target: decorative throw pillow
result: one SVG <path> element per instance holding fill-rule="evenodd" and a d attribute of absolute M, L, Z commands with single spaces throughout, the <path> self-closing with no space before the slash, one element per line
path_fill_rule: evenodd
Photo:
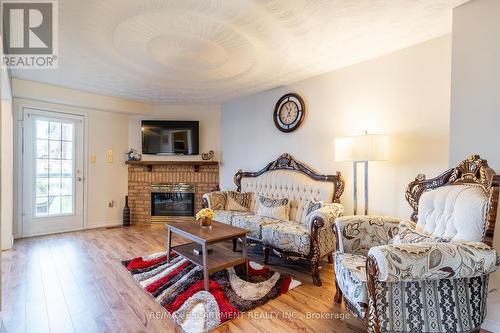
<path fill-rule="evenodd" d="M 314 199 L 310 199 L 310 200 L 306 202 L 302 215 L 302 223 L 305 224 L 307 223 L 309 217 L 312 212 L 323 207 L 323 201 L 317 201 Z"/>
<path fill-rule="evenodd" d="M 443 242 L 449 242 L 450 240 L 442 237 L 438 237 L 420 232 L 415 229 L 416 224 L 410 221 L 402 221 L 399 225 L 399 231 L 397 235 L 393 239 L 393 244 L 425 243 L 434 242 L 440 243 Z"/>
<path fill-rule="evenodd" d="M 250 192 L 244 192 L 244 193 L 232 191 L 227 191 L 229 192 L 226 192 L 227 197 L 225 209 L 227 210 L 234 211 L 249 211 L 249 209 L 252 197 L 252 193 Z"/>
<path fill-rule="evenodd" d="M 290 204 L 288 199 L 286 198 L 275 199 L 263 197 L 264 196 L 259 196 L 257 202 L 256 215 L 266 217 L 282 220 L 289 221 L 289 216 Z"/>
<path fill-rule="evenodd" d="M 210 193 L 210 208 L 213 210 L 224 210 L 226 205 L 227 196 L 225 192 L 219 191 L 214 192 Z"/>

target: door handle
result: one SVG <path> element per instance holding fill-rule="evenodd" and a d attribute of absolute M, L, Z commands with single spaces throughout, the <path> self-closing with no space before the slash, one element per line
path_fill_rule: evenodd
<path fill-rule="evenodd" d="M 76 178 L 77 181 L 82 181 L 83 179 L 84 178 L 79 176 L 77 177 Z"/>

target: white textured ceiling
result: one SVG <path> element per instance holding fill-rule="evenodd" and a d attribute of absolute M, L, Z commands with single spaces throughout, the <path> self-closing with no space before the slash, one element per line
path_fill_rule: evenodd
<path fill-rule="evenodd" d="M 12 72 L 15 77 L 153 103 L 185 103 L 218 102 L 297 81 L 412 45 L 450 32 L 452 8 L 468 1 L 461 0 L 235 0 L 59 0 L 59 70 L 17 70 Z"/>

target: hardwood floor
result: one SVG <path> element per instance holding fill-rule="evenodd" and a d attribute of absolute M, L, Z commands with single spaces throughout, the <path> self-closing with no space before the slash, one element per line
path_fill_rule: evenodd
<path fill-rule="evenodd" d="M 67 333 L 72 332 L 183 332 L 180 328 L 170 320 L 164 309 L 145 293 L 134 281 L 121 264 L 121 260 L 155 252 L 164 251 L 166 231 L 162 225 L 154 225 L 125 228 L 99 229 L 18 240 L 13 249 L 2 253 L 2 262 L 4 309 L 1 313 L 2 319 L 1 332 Z M 365 332 L 364 325 L 344 308 L 333 304 L 334 291 L 332 265 L 324 261 L 321 273 L 323 287 L 315 287 L 306 266 L 291 265 L 271 256 L 272 269 L 287 273 L 302 281 L 303 285 L 236 319 L 217 328 L 214 332 Z M 263 256 L 260 249 L 252 249 L 249 254 L 252 260 L 262 263 Z M 172 244 L 179 244 L 185 240 L 174 235 Z M 233 244 L 227 243 L 229 249 Z"/>

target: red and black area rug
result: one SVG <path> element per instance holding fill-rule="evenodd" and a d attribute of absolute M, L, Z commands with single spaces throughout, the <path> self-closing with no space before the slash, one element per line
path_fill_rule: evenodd
<path fill-rule="evenodd" d="M 245 275 L 243 265 L 219 271 L 210 275 L 209 291 L 204 290 L 202 269 L 183 258 L 174 254 L 171 258 L 170 263 L 166 264 L 166 253 L 159 253 L 127 260 L 122 262 L 140 286 L 168 311 L 175 322 L 182 327 L 184 331 L 189 333 L 208 332 L 221 324 L 263 304 L 300 285 L 300 282 L 288 276 L 270 270 L 254 262 L 250 262 L 248 276 Z"/>

